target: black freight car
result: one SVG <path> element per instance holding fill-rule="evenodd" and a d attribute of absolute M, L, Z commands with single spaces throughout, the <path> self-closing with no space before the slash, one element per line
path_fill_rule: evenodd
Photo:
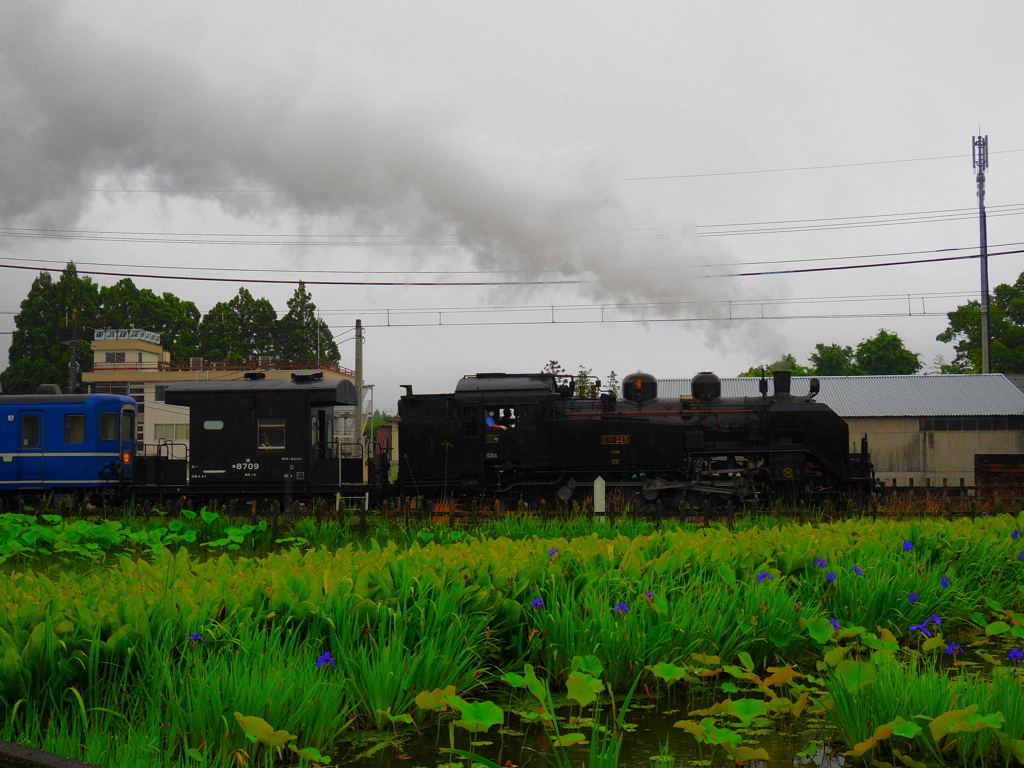
<path fill-rule="evenodd" d="M 865 444 L 860 456 L 849 456 L 847 424 L 829 408 L 813 400 L 816 392 L 796 397 L 789 391 L 789 372 L 778 372 L 771 396 L 763 379 L 762 397 L 722 398 L 719 378 L 707 372 L 694 377 L 690 398 L 657 398 L 657 379 L 641 372 L 624 378 L 622 400 L 608 393 L 592 397 L 577 397 L 553 375 L 489 373 L 463 377 L 452 394 L 420 395 L 409 392 L 398 403 L 401 422 L 400 494 L 409 495 L 573 500 L 591 493 L 595 479 L 602 476 L 607 486 L 671 509 L 690 504 L 748 502 L 773 496 L 865 496 L 876 488 Z"/>
<path fill-rule="evenodd" d="M 191 498 L 273 498 L 298 499 L 363 491 L 363 462 L 357 444 L 348 449 L 334 434 L 334 406 L 353 406 L 356 402 L 355 387 L 347 380 L 323 379 L 322 372 L 292 374 L 290 379 L 266 379 L 262 373 L 247 374 L 244 380 L 178 382 L 166 388 L 165 403 L 190 407 L 190 445 L 187 459 L 171 459 L 160 456 L 141 458 L 137 494 L 181 494 Z"/>

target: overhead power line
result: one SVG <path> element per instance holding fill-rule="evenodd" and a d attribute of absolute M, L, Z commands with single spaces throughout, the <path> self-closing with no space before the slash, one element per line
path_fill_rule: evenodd
<path fill-rule="evenodd" d="M 719 177 L 741 175 L 795 172 L 804 171 L 847 168 L 918 162 L 923 162 L 956 159 L 963 160 L 964 154 L 873 161 L 778 168 L 715 172 L 663 175 L 639 176 L 625 178 L 621 181 L 635 181 Z M 1003 150 L 997 153 L 1015 153 L 1024 152 L 1024 148 L 1023 149 Z M 996 151 L 989 154 L 997 154 Z"/>

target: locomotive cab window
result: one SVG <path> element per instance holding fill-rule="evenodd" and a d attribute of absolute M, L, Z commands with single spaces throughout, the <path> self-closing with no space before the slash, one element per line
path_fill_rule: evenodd
<path fill-rule="evenodd" d="M 101 412 L 99 422 L 99 440 L 117 440 L 118 436 L 118 414 L 109 412 Z"/>
<path fill-rule="evenodd" d="M 65 414 L 64 419 L 64 442 L 67 444 L 81 444 L 85 442 L 85 414 Z"/>
<path fill-rule="evenodd" d="M 264 416 L 258 418 L 258 433 L 257 433 L 259 449 L 264 450 L 279 450 L 285 448 L 285 421 L 283 417 L 275 416 Z"/>

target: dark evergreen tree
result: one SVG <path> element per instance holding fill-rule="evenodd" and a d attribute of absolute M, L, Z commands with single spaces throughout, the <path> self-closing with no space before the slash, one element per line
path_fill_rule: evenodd
<path fill-rule="evenodd" d="M 99 303 L 98 288 L 88 277 L 80 278 L 73 262 L 68 264 L 55 283 L 48 272 L 41 272 L 34 281 L 15 318 L 15 327 L 9 352 L 9 366 L 0 376 L 4 392 L 10 394 L 31 394 L 42 383 L 57 383 L 66 392 L 69 388 L 69 364 L 71 360 L 71 346 L 75 345 L 80 372 L 91 370 L 91 357 L 89 346 Z"/>
<path fill-rule="evenodd" d="M 131 279 L 126 278 L 111 286 L 99 288 L 101 307 L 97 321 L 98 327 L 115 328 L 139 328 L 161 333 L 161 346 L 170 353 L 172 361 L 184 361 L 198 353 L 200 312 L 192 302 L 182 300 L 170 293 L 156 294 L 149 289 L 138 289 Z"/>
<path fill-rule="evenodd" d="M 277 322 L 277 355 L 284 360 L 306 361 L 323 360 L 336 365 L 340 360 L 340 353 L 330 330 L 325 322 L 317 316 L 317 309 L 304 283 L 300 281 L 293 295 L 287 302 L 288 312 Z"/>
<path fill-rule="evenodd" d="M 237 362 L 253 359 L 260 355 L 276 355 L 277 314 L 268 300 L 264 298 L 255 299 L 246 288 L 241 287 L 237 295 L 229 301 L 216 304 L 202 319 L 200 326 L 199 355 L 210 361 L 226 361 Z"/>

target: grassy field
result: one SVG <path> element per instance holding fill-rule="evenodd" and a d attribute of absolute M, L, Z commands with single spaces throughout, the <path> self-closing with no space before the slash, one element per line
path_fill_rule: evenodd
<path fill-rule="evenodd" d="M 950 519 L 905 510 L 833 521 L 819 511 L 794 519 L 765 515 L 706 525 L 624 517 L 605 524 L 583 517 L 554 520 L 512 515 L 470 528 L 371 518 L 370 533 L 356 534 L 346 520 L 251 521 L 203 509 L 174 518 L 68 519 L 55 515 L 0 515 L 0 600 L 0 733 L 4 739 L 108 766 L 324 765 L 352 729 L 440 730 L 458 751 L 509 724 L 505 695 L 518 692 L 529 704 L 516 710 L 548 733 L 555 748 L 545 759 L 563 765 L 614 766 L 627 731 L 623 704 L 703 691 L 709 706 L 680 715 L 676 725 L 721 762 L 769 757 L 757 743 L 757 726 L 795 722 L 813 713 L 828 718 L 839 748 L 876 765 L 1007 763 L 1024 756 L 1024 516 L 991 513 Z M 452 753 L 434 765 L 470 765 Z"/>

